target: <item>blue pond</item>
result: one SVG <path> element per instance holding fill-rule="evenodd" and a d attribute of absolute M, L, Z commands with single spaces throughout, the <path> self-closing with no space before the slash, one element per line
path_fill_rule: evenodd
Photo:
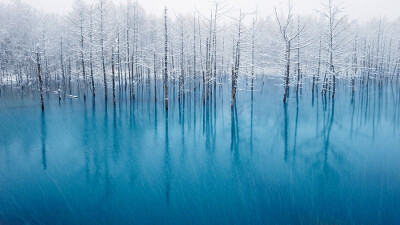
<path fill-rule="evenodd" d="M 41 112 L 38 92 L 3 87 L 0 98 L 0 224 L 400 224 L 400 90 L 398 85 L 392 84 L 356 88 L 354 97 L 346 81 L 338 85 L 335 101 L 317 92 L 313 97 L 310 85 L 306 84 L 298 96 L 291 90 L 288 104 L 282 102 L 282 89 L 271 80 L 259 81 L 260 85 L 255 92 L 242 91 L 238 93 L 236 106 L 231 109 L 229 84 L 218 88 L 215 95 L 204 106 L 200 94 L 189 93 L 181 104 L 171 94 L 169 112 L 165 112 L 160 92 L 157 102 L 147 95 L 147 87 L 139 89 L 135 101 L 130 101 L 124 92 L 117 92 L 117 102 L 114 108 L 110 96 L 107 105 L 101 92 L 94 101 L 90 96 L 85 102 L 80 94 L 76 100 L 63 96 L 61 101 L 51 91 L 45 94 L 45 113 Z"/>

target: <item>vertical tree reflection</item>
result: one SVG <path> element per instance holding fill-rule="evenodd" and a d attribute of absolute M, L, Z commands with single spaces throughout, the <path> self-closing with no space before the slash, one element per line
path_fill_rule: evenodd
<path fill-rule="evenodd" d="M 233 152 L 234 156 L 234 162 L 237 163 L 238 163 L 239 157 L 239 133 L 238 124 L 237 111 L 236 102 L 234 102 L 233 107 L 231 110 L 231 151 Z"/>
<path fill-rule="evenodd" d="M 254 101 L 253 103 L 254 99 L 254 91 L 252 91 L 251 94 L 251 110 L 250 127 L 250 151 L 252 154 L 253 150 L 253 109 Z"/>
<path fill-rule="evenodd" d="M 296 156 L 297 140 L 298 127 L 299 113 L 299 97 L 300 96 L 296 95 L 296 110 L 295 127 L 294 141 L 293 152 L 293 163 L 295 163 Z"/>
<path fill-rule="evenodd" d="M 42 160 L 43 170 L 46 170 L 47 168 L 46 148 L 47 130 L 46 128 L 45 113 L 43 110 L 41 113 L 41 133 L 42 139 L 41 137 L 42 147 Z"/>
<path fill-rule="evenodd" d="M 165 189 L 167 206 L 168 205 L 170 204 L 170 192 L 171 172 L 171 164 L 170 160 L 169 143 L 169 133 L 168 122 L 169 124 L 168 117 L 168 111 L 166 111 L 165 114 L 165 145 L 164 162 L 165 182 L 166 187 Z"/>
<path fill-rule="evenodd" d="M 110 151 L 109 142 L 109 137 L 108 133 L 109 129 L 109 123 L 107 101 L 105 104 L 104 127 L 105 134 L 104 141 L 104 145 L 103 143 L 104 149 L 103 154 L 102 156 L 104 160 L 104 169 L 105 189 L 105 193 L 107 198 L 110 197 L 111 191 L 110 173 L 109 158 L 109 149 Z"/>
<path fill-rule="evenodd" d="M 89 151 L 88 153 L 89 145 L 89 138 L 88 125 L 89 125 L 87 109 L 86 100 L 84 103 L 84 122 L 83 129 L 84 131 L 83 136 L 84 152 L 85 170 L 86 177 L 86 181 L 89 181 L 90 174 L 89 161 Z"/>
<path fill-rule="evenodd" d="M 332 129 L 334 121 L 335 115 L 335 101 L 333 98 L 330 103 L 330 109 L 328 112 L 328 103 L 327 99 L 324 95 L 322 98 L 323 110 L 323 124 L 322 131 L 318 137 L 322 137 L 323 144 L 320 149 L 315 155 L 315 160 L 312 165 L 312 169 L 320 169 L 322 173 L 326 175 L 331 174 L 332 176 L 332 169 L 329 165 L 329 156 L 333 156 L 333 159 L 340 160 L 341 157 L 339 155 L 332 147 L 330 142 Z"/>
<path fill-rule="evenodd" d="M 284 148 L 284 160 L 287 161 L 288 153 L 288 121 L 287 102 L 285 102 L 283 103 L 284 111 L 284 119 L 283 130 Z"/>
<path fill-rule="evenodd" d="M 335 105 L 335 101 L 336 100 L 332 99 L 331 109 L 330 118 L 329 123 L 328 121 L 327 127 L 324 128 L 324 171 L 327 172 L 328 172 L 329 167 L 328 164 L 328 151 L 330 148 L 330 136 L 334 119 Z M 326 105 L 326 102 L 325 103 Z"/>

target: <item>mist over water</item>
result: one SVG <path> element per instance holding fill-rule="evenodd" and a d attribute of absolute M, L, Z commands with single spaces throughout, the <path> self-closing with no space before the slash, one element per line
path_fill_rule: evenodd
<path fill-rule="evenodd" d="M 266 224 L 399 224 L 400 203 L 400 111 L 400 90 L 398 84 L 385 82 L 381 85 L 358 85 L 353 96 L 347 81 L 338 81 L 336 99 L 321 95 L 319 90 L 312 94 L 310 82 L 305 82 L 298 96 L 291 88 L 287 104 L 282 103 L 283 89 L 276 80 L 258 79 L 254 92 L 238 91 L 235 108 L 231 109 L 229 85 L 219 85 L 208 103 L 203 104 L 200 92 L 193 91 L 179 104 L 176 90 L 170 92 L 169 111 L 165 112 L 162 97 L 155 101 L 147 86 L 138 87 L 136 100 L 129 100 L 129 91 L 117 87 L 117 102 L 115 107 L 111 101 L 105 102 L 99 86 L 95 101 L 89 94 L 85 102 L 79 91 L 77 100 L 63 95 L 61 101 L 51 91 L 45 92 L 45 111 L 41 112 L 39 92 L 33 88 L 20 89 L 2 86 L 0 101 L 0 223 L 9 224 Z"/>

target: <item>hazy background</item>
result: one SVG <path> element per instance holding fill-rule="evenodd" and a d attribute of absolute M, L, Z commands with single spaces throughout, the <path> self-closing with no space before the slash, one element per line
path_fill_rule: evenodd
<path fill-rule="evenodd" d="M 343 1 L 337 0 L 336 2 L 342 2 L 342 6 L 345 8 L 345 12 L 353 18 L 364 20 L 366 20 L 379 17 L 380 15 L 384 18 L 391 20 L 397 19 L 399 15 L 400 0 L 347 0 Z M 215 1 L 199 0 L 139 0 L 139 4 L 145 8 L 146 12 L 157 15 L 162 15 L 164 6 L 168 6 L 169 10 L 175 11 L 177 13 L 190 13 L 197 9 L 201 12 L 207 12 L 214 5 Z M 271 15 L 274 5 L 279 6 L 279 4 L 286 4 L 286 0 L 224 0 L 230 5 L 229 8 L 238 9 L 240 8 L 246 12 L 251 12 L 257 9 L 260 15 L 263 16 Z M 74 0 L 22 0 L 20 1 L 31 5 L 39 10 L 54 13 L 67 13 L 71 8 Z M 301 14 L 308 14 L 315 13 L 314 10 L 321 8 L 321 2 L 325 2 L 328 0 L 293 0 L 295 12 Z M 0 3 L 8 3 L 14 0 L 0 0 Z M 117 4 L 120 2 L 126 2 L 126 0 L 113 0 Z M 89 3 L 94 2 L 91 0 L 83 0 Z"/>

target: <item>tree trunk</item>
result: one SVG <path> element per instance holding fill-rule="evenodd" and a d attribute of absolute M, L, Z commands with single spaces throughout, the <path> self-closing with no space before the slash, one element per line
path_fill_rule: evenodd
<path fill-rule="evenodd" d="M 168 69 L 167 71 L 168 65 L 168 39 L 167 22 L 167 9 L 165 6 L 165 16 L 164 14 L 165 24 L 165 49 L 164 66 L 164 80 L 165 98 L 165 110 L 168 111 Z"/>
<path fill-rule="evenodd" d="M 112 81 L 113 97 L 113 102 L 114 106 L 116 105 L 116 101 L 115 88 L 115 70 L 114 55 L 114 47 L 112 47 Z"/>
<path fill-rule="evenodd" d="M 41 108 L 43 112 L 44 110 L 44 104 L 43 91 L 43 87 L 41 73 L 40 59 L 39 52 L 38 49 L 36 53 L 38 74 L 39 81 L 39 85 L 41 101 Z"/>
<path fill-rule="evenodd" d="M 103 13 L 104 13 L 103 1 L 101 0 L 100 3 L 100 35 L 101 55 L 103 74 L 104 87 L 105 93 L 105 101 L 107 101 L 107 86 L 106 73 L 105 62 L 104 43 L 104 17 Z"/>
<path fill-rule="evenodd" d="M 285 84 L 285 88 L 283 102 L 286 103 L 287 99 L 287 97 L 289 89 L 289 82 L 290 66 L 290 51 L 291 45 L 290 40 L 287 44 L 286 51 L 287 56 L 286 57 L 286 61 L 287 61 L 286 65 L 286 69 Z"/>

